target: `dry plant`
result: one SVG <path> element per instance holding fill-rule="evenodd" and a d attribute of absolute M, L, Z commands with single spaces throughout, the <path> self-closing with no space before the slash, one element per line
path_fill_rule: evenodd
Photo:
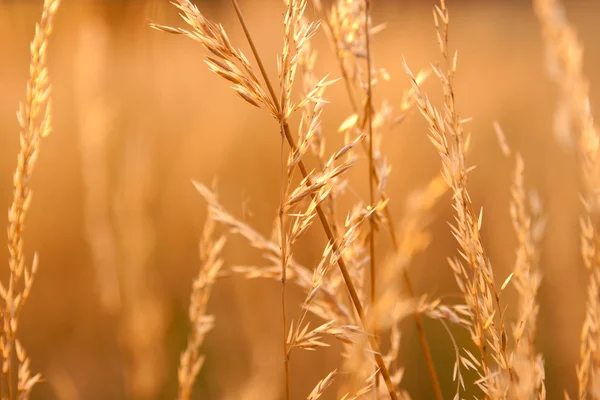
<path fill-rule="evenodd" d="M 515 182 L 512 192 L 511 215 L 519 243 L 515 268 L 499 288 L 495 283 L 494 272 L 481 235 L 483 211 L 476 212 L 467 187 L 467 177 L 472 168 L 467 165 L 466 156 L 470 141 L 470 135 L 465 133 L 464 124 L 468 121 L 461 118 L 456 108 L 455 101 L 454 77 L 457 69 L 457 53 L 451 55 L 448 48 L 449 26 L 449 13 L 443 0 L 433 13 L 438 36 L 438 43 L 446 64 L 445 69 L 437 65 L 431 67 L 441 84 L 444 96 L 444 107 L 442 112 L 434 107 L 405 63 L 406 70 L 410 77 L 417 96 L 417 105 L 429 126 L 431 142 L 439 153 L 442 163 L 442 176 L 453 193 L 453 208 L 455 212 L 455 223 L 451 226 L 453 234 L 459 245 L 459 256 L 449 260 L 459 288 L 463 294 L 466 306 L 466 320 L 462 321 L 479 353 L 475 355 L 465 347 L 455 366 L 454 378 L 459 382 L 456 398 L 464 384 L 459 373 L 461 365 L 477 372 L 479 378 L 475 383 L 483 392 L 486 398 L 496 399 L 517 398 L 545 398 L 543 364 L 533 347 L 537 309 L 535 298 L 540 278 L 535 265 L 535 240 L 539 237 L 532 234 L 531 217 L 524 206 L 523 161 L 518 155 Z M 514 347 L 510 346 L 504 307 L 501 303 L 501 294 L 516 274 L 519 295 L 519 319 L 513 333 Z"/>
<path fill-rule="evenodd" d="M 544 382 L 545 376 L 544 363 L 541 354 L 537 353 L 535 347 L 537 317 L 539 312 L 539 306 L 537 299 L 538 290 L 541 282 L 541 272 L 539 264 L 539 252 L 540 242 L 545 229 L 545 220 L 542 215 L 542 208 L 541 201 L 537 192 L 533 191 L 528 194 L 525 185 L 524 173 L 525 167 L 521 154 L 517 153 L 515 157 L 515 165 L 509 210 L 512 223 L 518 243 L 512 277 L 516 289 L 519 295 L 517 299 L 517 318 L 512 330 L 514 342 L 513 356 L 513 363 L 516 375 L 520 378 L 515 384 L 513 397 L 518 398 L 546 398 L 546 391 Z M 510 157 L 512 153 L 500 125 L 495 122 L 494 127 L 500 142 L 501 148 L 505 156 Z"/>
<path fill-rule="evenodd" d="M 225 264 L 221 256 L 227 236 L 214 237 L 217 223 L 231 235 L 241 236 L 264 257 L 261 265 L 233 265 L 227 270 L 245 277 L 279 280 L 281 285 L 282 365 L 286 400 L 291 400 L 295 376 L 290 366 L 291 356 L 301 350 L 313 351 L 331 346 L 330 340 L 340 341 L 342 365 L 326 374 L 305 397 L 311 400 L 320 399 L 336 379 L 340 381 L 337 398 L 411 398 L 400 386 L 405 369 L 400 356 L 400 322 L 413 316 L 436 399 L 444 398 L 423 328 L 423 316 L 439 321 L 450 335 L 457 357 L 452 374 L 457 386 L 456 400 L 467 390 L 462 370 L 474 370 L 478 377 L 472 384 L 488 399 L 546 398 L 544 361 L 535 348 L 537 318 L 539 311 L 537 296 L 541 280 L 538 249 L 544 227 L 539 197 L 526 195 L 524 158 L 516 154 L 509 212 L 517 240 L 516 258 L 512 271 L 499 286 L 482 235 L 483 211 L 477 212 L 468 188 L 470 135 L 456 107 L 457 54 L 449 50 L 449 13 L 444 0 L 434 8 L 433 16 L 444 63 L 430 66 L 445 95 L 442 108 L 434 106 L 421 87 L 429 72 L 413 74 L 405 62 L 411 85 L 396 108 L 387 100 L 375 101 L 377 85 L 392 78 L 385 69 L 376 66 L 371 42 L 383 26 L 372 26 L 371 1 L 336 0 L 329 9 L 313 1 L 322 21 L 309 21 L 305 15 L 309 0 L 286 0 L 283 21 L 283 50 L 277 61 L 279 91 L 274 89 L 236 0 L 231 2 L 254 57 L 254 64 L 231 43 L 223 27 L 207 19 L 189 0 L 174 1 L 188 29 L 151 24 L 157 30 L 186 36 L 200 43 L 209 52 L 206 62 L 210 70 L 230 82 L 235 92 L 249 104 L 267 111 L 276 121 L 281 135 L 279 201 L 272 237 L 268 237 L 225 210 L 214 191 L 197 182 L 195 187 L 208 204 L 208 216 L 200 243 L 201 268 L 193 284 L 188 317 L 192 326 L 186 349 L 181 354 L 178 373 L 179 399 L 188 400 L 205 358 L 199 349 L 215 322 L 207 307 L 210 294 Z M 109 183 L 106 161 L 107 107 L 103 102 L 98 74 L 82 75 L 82 126 L 83 174 L 87 184 L 86 225 L 96 266 L 102 302 L 107 309 L 122 312 L 122 337 L 131 362 L 130 396 L 154 396 L 161 383 L 163 356 L 156 344 L 163 340 L 165 316 L 147 269 L 154 246 L 154 229 L 146 208 L 151 187 L 149 145 L 138 131 L 127 142 L 113 206 L 116 236 L 112 237 L 107 198 Z M 562 90 L 561 126 L 579 130 L 585 213 L 581 221 L 582 253 L 590 274 L 586 315 L 581 342 L 581 360 L 577 370 L 580 398 L 600 398 L 598 372 L 600 263 L 596 222 L 600 206 L 597 153 L 599 141 L 590 108 L 587 83 L 582 75 L 581 49 L 556 0 L 533 0 L 554 60 L 553 73 Z M 31 201 L 30 177 L 42 139 L 51 129 L 46 49 L 58 0 L 45 0 L 42 18 L 31 47 L 32 57 L 26 104 L 20 107 L 21 151 L 14 179 L 14 199 L 9 214 L 9 284 L 0 288 L 5 304 L 1 346 L 3 355 L 2 399 L 26 398 L 40 377 L 29 372 L 29 361 L 16 335 L 20 311 L 28 297 L 37 267 L 37 257 L 29 268 L 25 266 L 22 235 L 24 218 Z M 393 219 L 386 188 L 391 169 L 382 150 L 385 134 L 398 126 L 415 106 L 429 125 L 430 138 L 442 161 L 441 175 L 409 197 L 402 220 Z M 433 209 L 449 188 L 455 218 L 450 228 L 458 244 L 458 256 L 448 259 L 464 303 L 445 304 L 439 296 L 417 296 L 407 270 L 416 255 L 426 250 L 432 239 L 428 229 Z M 322 26 L 334 52 L 352 111 L 340 124 L 338 131 L 344 139 L 340 147 L 328 148 L 322 123 L 327 111 L 326 89 L 339 80 L 315 74 L 318 57 L 310 41 Z M 308 234 L 317 220 L 328 238 L 315 265 L 302 265 L 294 255 L 300 239 Z M 368 193 L 365 200 L 354 192 L 347 173 L 355 165 L 362 147 L 367 164 Z M 516 321 L 508 321 L 503 292 L 512 283 L 516 290 Z M 292 318 L 287 295 L 289 283 L 303 290 L 305 297 Z M 463 347 L 456 343 L 449 323 L 468 329 L 472 343 Z M 386 230 L 394 251 L 386 256 L 378 244 L 381 230 Z M 83 45 L 81 58 L 102 57 L 102 46 Z M 512 155 L 498 124 L 496 129 L 506 156 Z M 339 199 L 354 196 L 353 205 L 344 207 Z M 14 352 L 19 370 L 14 378 Z"/>
<path fill-rule="evenodd" d="M 518 242 L 515 264 L 513 271 L 513 281 L 519 295 L 517 299 L 517 323 L 513 325 L 514 350 L 511 356 L 514 370 L 518 379 L 514 386 L 513 398 L 546 398 L 544 361 L 541 355 L 536 352 L 535 345 L 537 317 L 539 312 L 539 305 L 536 298 L 541 280 L 541 274 L 538 263 L 538 250 L 545 223 L 541 216 L 541 204 L 535 192 L 530 196 L 528 205 L 524 182 L 524 163 L 522 157 L 517 153 L 513 184 L 511 191 L 510 215 Z"/>
<path fill-rule="evenodd" d="M 0 295 L 3 301 L 2 311 L 3 319 L 0 347 L 2 351 L 2 378 L 0 384 L 0 396 L 4 399 L 28 399 L 34 385 L 42 379 L 40 373 L 32 375 L 30 368 L 30 360 L 17 337 L 19 318 L 24 305 L 29 297 L 38 266 L 37 253 L 33 258 L 31 266 L 27 265 L 24 252 L 24 239 L 25 219 L 32 202 L 32 190 L 30 184 L 33 171 L 39 155 L 41 141 L 52 132 L 52 115 L 50 103 L 50 88 L 47 64 L 47 53 L 48 41 L 53 29 L 53 19 L 59 7 L 59 0 L 44 0 L 41 21 L 36 26 L 34 38 L 30 46 L 31 57 L 25 102 L 20 104 L 17 116 L 20 128 L 20 149 L 17 161 L 17 167 L 13 177 L 13 199 L 8 214 L 9 279 L 7 284 L 0 284 Z"/>
<path fill-rule="evenodd" d="M 211 292 L 221 275 L 236 274 L 248 279 L 270 279 L 280 284 L 281 332 L 277 362 L 283 372 L 279 383 L 272 369 L 265 374 L 256 371 L 273 367 L 262 353 L 274 346 L 268 340 L 260 341 L 252 353 L 253 375 L 242 388 L 230 391 L 229 398 L 291 398 L 298 385 L 290 361 L 301 351 L 322 351 L 337 341 L 340 364 L 303 393 L 306 400 L 320 399 L 336 385 L 336 399 L 411 399 L 401 385 L 406 370 L 400 349 L 401 323 L 412 316 L 435 399 L 444 398 L 423 325 L 424 317 L 438 322 L 449 335 L 456 359 L 452 371 L 442 369 L 455 383 L 454 399 L 472 396 L 487 399 L 546 399 L 544 359 L 535 346 L 540 308 L 538 294 L 542 277 L 539 248 L 545 226 L 540 197 L 525 185 L 525 161 L 518 151 L 514 156 L 498 123 L 494 125 L 503 152 L 514 164 L 508 212 L 516 238 L 515 261 L 506 277 L 498 277 L 482 234 L 483 214 L 472 199 L 468 179 L 473 168 L 468 161 L 471 136 L 457 108 L 456 74 L 459 56 L 449 48 L 450 16 L 444 0 L 432 12 L 443 62 L 415 74 L 403 63 L 411 84 L 398 104 L 378 97 L 378 86 L 391 80 L 390 74 L 376 63 L 372 42 L 384 26 L 372 24 L 372 0 L 334 0 L 329 7 L 316 0 L 312 3 L 320 21 L 308 20 L 309 0 L 284 0 L 282 53 L 277 59 L 278 89 L 269 77 L 237 1 L 230 1 L 254 57 L 252 62 L 230 40 L 223 26 L 206 18 L 190 0 L 173 1 L 187 28 L 150 24 L 156 30 L 188 37 L 203 45 L 209 70 L 224 78 L 244 101 L 274 117 L 280 137 L 279 201 L 270 235 L 263 233 L 225 209 L 214 190 L 194 181 L 194 186 L 207 204 L 208 213 L 199 245 L 200 268 L 192 286 L 188 316 L 191 329 L 178 366 L 178 400 L 189 400 L 206 358 L 200 348 L 216 321 L 207 308 Z M 107 155 L 112 113 L 102 91 L 107 32 L 97 23 L 81 37 L 78 99 L 83 163 L 85 228 L 90 242 L 101 302 L 106 310 L 119 316 L 120 337 L 129 362 L 126 379 L 129 397 L 155 397 L 164 382 L 166 313 L 150 268 L 157 234 L 148 207 L 153 188 L 151 147 L 141 128 L 126 139 L 115 189 L 111 188 Z M 566 142 L 576 135 L 582 176 L 584 212 L 580 220 L 581 250 L 589 278 L 577 376 L 579 399 L 600 399 L 600 164 L 597 153 L 600 141 L 591 111 L 589 85 L 583 74 L 583 49 L 558 0 L 533 0 L 549 55 L 551 75 L 560 88 L 561 100 L 556 116 L 558 135 Z M 31 177 L 42 139 L 51 133 L 50 90 L 46 62 L 48 41 L 59 0 L 47 0 L 31 46 L 30 74 L 25 102 L 19 106 L 20 150 L 13 180 L 13 201 L 8 213 L 9 282 L 0 286 L 3 302 L 1 399 L 27 399 L 41 375 L 30 372 L 30 361 L 16 335 L 21 311 L 30 294 L 38 264 L 35 254 L 30 267 L 25 260 L 23 238 L 25 216 L 31 204 Z M 386 188 L 392 170 L 383 151 L 386 135 L 403 121 L 416 107 L 428 125 L 430 139 L 441 160 L 441 173 L 409 195 L 401 218 L 394 218 Z M 417 295 L 408 272 L 415 256 L 426 251 L 434 239 L 430 231 L 434 208 L 449 191 L 454 219 L 449 227 L 458 245 L 457 254 L 448 260 L 460 294 L 458 301 L 451 303 L 438 294 Z M 352 111 L 339 122 L 340 145 L 331 147 L 323 123 L 328 111 L 328 87 L 342 83 Z M 322 29 L 338 63 L 340 79 L 318 76 L 316 66 L 320 59 L 310 40 Z M 224 255 L 228 235 L 240 237 L 263 258 L 256 264 L 226 266 Z M 300 262 L 300 242 L 316 228 L 319 224 L 327 237 L 317 260 Z M 56 391 L 66 399 L 80 396 L 71 376 L 58 367 L 54 380 Z M 349 173 L 361 156 L 366 160 L 366 195 L 354 190 Z M 431 71 L 442 88 L 443 103 L 436 107 L 422 86 Z M 303 292 L 303 299 L 295 310 L 289 303 L 290 285 Z M 470 340 L 459 344 L 454 336 L 456 327 L 467 330 Z M 515 288 L 515 301 L 508 305 L 505 289 Z M 465 369 L 473 372 L 477 378 L 467 383 Z M 393 250 L 385 253 L 384 232 Z M 515 319 L 509 320 L 509 306 L 514 308 Z M 215 233 L 221 226 L 226 232 L 219 236 Z"/>
<path fill-rule="evenodd" d="M 569 143 L 574 139 L 578 141 L 577 152 L 581 166 L 581 172 L 584 188 L 581 196 L 585 212 L 580 217 L 581 239 L 581 250 L 584 263 L 589 273 L 585 319 L 581 333 L 580 352 L 580 362 L 577 368 L 578 394 L 579 399 L 600 399 L 600 354 L 597 349 L 600 344 L 600 294 L 600 163 L 598 159 L 598 151 L 600 139 L 591 110 L 588 82 L 583 73 L 583 48 L 578 39 L 574 27 L 568 23 L 562 3 L 556 0 L 534 0 L 533 4 L 540 24 L 547 52 L 549 73 L 560 89 L 560 101 L 557 116 L 556 128 L 558 137 Z"/>
<path fill-rule="evenodd" d="M 481 239 L 482 214 L 475 212 L 467 187 L 467 175 L 470 169 L 466 163 L 466 154 L 469 143 L 469 137 L 464 131 L 464 124 L 455 107 L 455 97 L 453 79 L 456 72 L 457 54 L 449 55 L 448 38 L 449 17 L 444 0 L 434 10 L 434 17 L 440 48 L 447 65 L 446 71 L 437 65 L 433 67 L 434 73 L 440 80 L 444 94 L 444 108 L 442 114 L 437 110 L 422 91 L 411 71 L 405 66 L 417 95 L 417 106 L 428 123 L 430 131 L 430 139 L 442 159 L 442 177 L 453 192 L 453 205 L 456 221 L 451 230 L 460 247 L 460 255 L 466 264 L 456 257 L 449 260 L 458 285 L 463 294 L 470 314 L 468 327 L 472 340 L 479 350 L 479 357 L 474 356 L 468 349 L 462 349 L 468 357 L 461 356 L 462 363 L 478 371 L 480 377 L 477 384 L 489 398 L 503 398 L 515 378 L 507 348 L 508 341 L 504 318 L 504 309 L 500 303 L 500 292 L 495 285 L 492 267 Z M 491 366 L 488 357 L 488 344 L 491 348 L 495 366 Z"/>

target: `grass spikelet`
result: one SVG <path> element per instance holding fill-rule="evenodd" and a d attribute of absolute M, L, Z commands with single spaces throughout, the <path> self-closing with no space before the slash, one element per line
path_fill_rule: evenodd
<path fill-rule="evenodd" d="M 317 384 L 313 390 L 306 399 L 309 400 L 316 400 L 320 398 L 323 394 L 326 389 L 333 383 L 336 370 L 331 372 Z"/>
<path fill-rule="evenodd" d="M 206 62 L 210 70 L 233 84 L 232 88 L 245 100 L 256 107 L 266 107 L 273 116 L 277 118 L 278 111 L 263 89 L 246 56 L 239 50 L 233 47 L 223 27 L 205 18 L 198 8 L 188 0 L 178 0 L 172 3 L 180 10 L 182 19 L 190 26 L 191 30 L 171 27 L 151 23 L 152 28 L 168 33 L 182 34 L 198 42 L 215 57 L 208 56 Z"/>

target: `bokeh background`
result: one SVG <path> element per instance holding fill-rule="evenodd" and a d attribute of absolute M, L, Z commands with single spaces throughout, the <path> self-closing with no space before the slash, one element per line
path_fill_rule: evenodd
<path fill-rule="evenodd" d="M 278 203 L 280 141 L 276 123 L 264 113 L 240 101 L 227 84 L 206 70 L 200 45 L 187 39 L 150 30 L 148 21 L 181 26 L 174 8 L 165 1 L 62 1 L 49 50 L 49 67 L 53 91 L 54 132 L 43 144 L 33 180 L 34 198 L 25 233 L 27 254 L 40 253 L 40 269 L 19 329 L 35 370 L 46 378 L 34 391 L 35 399 L 167 399 L 176 396 L 177 365 L 188 331 L 187 311 L 192 280 L 199 266 L 198 241 L 206 214 L 205 204 L 191 184 L 191 178 L 211 185 L 216 176 L 221 200 L 234 213 L 268 236 Z M 501 283 L 514 260 L 515 242 L 507 209 L 513 163 L 501 154 L 491 124 L 499 120 L 513 149 L 522 153 L 526 166 L 526 183 L 540 192 L 548 222 L 540 256 L 544 277 L 539 296 L 541 307 L 537 343 L 545 358 L 549 399 L 562 397 L 563 389 L 575 394 L 575 368 L 584 309 L 586 274 L 579 255 L 580 178 L 573 149 L 558 142 L 553 132 L 557 92 L 546 76 L 543 46 L 530 2 L 524 1 L 450 1 L 451 46 L 458 49 L 457 101 L 462 115 L 475 118 L 468 124 L 473 136 L 469 163 L 477 165 L 469 180 L 475 204 L 484 207 L 483 237 Z M 196 398 L 275 399 L 281 398 L 279 283 L 270 281 L 247 281 L 232 277 L 218 282 L 209 306 L 217 325 L 202 348 L 208 357 L 195 391 Z M 39 1 L 0 1 L 0 191 L 2 205 L 10 206 L 19 130 L 14 111 L 24 96 L 29 64 L 28 45 L 42 6 Z M 408 84 L 402 65 L 403 55 L 414 71 L 440 59 L 431 12 L 433 1 L 374 1 L 373 18 L 376 23 L 387 22 L 387 28 L 377 36 L 374 48 L 377 65 L 388 69 L 392 81 L 377 87 L 376 99 L 398 104 Z M 388 190 L 399 218 L 409 192 L 425 184 L 439 171 L 439 158 L 426 138 L 427 126 L 415 112 L 402 125 L 387 135 L 384 148 L 393 167 Z M 451 303 L 459 300 L 446 259 L 456 251 L 446 223 L 453 217 L 448 196 L 436 206 L 432 246 L 410 266 L 418 294 L 432 293 Z M 282 46 L 282 2 L 275 0 L 240 0 L 253 35 L 273 77 L 276 57 Z M 600 47 L 597 43 L 599 5 L 589 0 L 567 2 L 568 17 L 576 26 L 585 47 L 585 68 L 594 100 L 600 92 Z M 313 354 L 295 353 L 291 363 L 295 398 L 302 398 L 338 362 L 338 347 Z M 417 399 L 431 398 L 429 382 L 411 320 L 402 325 L 402 361 L 406 368 L 404 387 Z M 425 327 L 447 396 L 452 393 L 451 372 L 453 349 L 441 325 L 431 322 Z M 199 1 L 202 12 L 223 24 L 235 45 L 248 50 L 228 1 Z M 351 110 L 340 82 L 329 90 L 324 126 L 330 136 Z M 228 265 L 257 262 L 258 256 L 241 240 L 231 239 L 224 254 Z M 311 239 L 295 252 L 306 264 L 318 262 L 325 241 L 319 229 L 311 230 Z M 320 57 L 317 73 L 340 75 L 322 32 L 313 40 Z M 367 194 L 364 168 L 350 173 L 357 193 Z M 434 100 L 440 100 L 440 88 L 432 78 L 424 86 Z M 8 259 L 6 247 L 0 245 L 0 259 Z M 383 239 L 379 252 L 389 251 Z"/>

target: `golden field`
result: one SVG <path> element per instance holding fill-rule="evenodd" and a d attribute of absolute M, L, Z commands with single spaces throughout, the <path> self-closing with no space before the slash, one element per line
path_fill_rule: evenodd
<path fill-rule="evenodd" d="M 44 376 L 31 395 L 35 399 L 167 399 L 177 395 L 177 366 L 189 332 L 188 308 L 193 280 L 199 268 L 198 244 L 206 216 L 206 203 L 193 186 L 191 179 L 217 188 L 221 202 L 236 216 L 270 238 L 279 205 L 281 140 L 277 121 L 239 99 L 223 80 L 208 71 L 203 60 L 207 52 L 195 41 L 150 29 L 149 21 L 172 26 L 185 26 L 167 0 L 121 2 L 64 1 L 57 13 L 48 50 L 48 66 L 52 91 L 53 133 L 43 141 L 32 181 L 33 201 L 24 232 L 26 263 L 38 252 L 39 271 L 19 323 L 19 335 L 35 371 Z M 459 51 L 455 90 L 461 116 L 474 118 L 465 128 L 472 133 L 468 164 L 478 166 L 469 175 L 469 189 L 476 209 L 483 207 L 482 237 L 494 268 L 496 283 L 501 285 L 514 264 L 516 243 L 509 213 L 513 161 L 502 155 L 492 123 L 500 122 L 511 148 L 524 156 L 526 186 L 538 190 L 547 224 L 539 250 L 543 278 L 538 295 L 537 349 L 544 356 L 548 399 L 562 398 L 564 389 L 576 399 L 580 335 L 584 318 L 588 276 L 581 257 L 579 219 L 584 210 L 579 197 L 583 187 L 575 146 L 560 143 L 553 131 L 559 92 L 546 74 L 546 60 L 539 25 L 529 2 L 450 2 L 450 47 Z M 216 283 L 208 307 L 216 322 L 200 350 L 207 356 L 192 398 L 221 399 L 284 399 L 284 377 L 281 350 L 281 285 L 275 280 L 249 280 L 230 274 Z M 0 193 L 7 210 L 12 200 L 12 179 L 19 149 L 19 126 L 14 112 L 24 97 L 29 70 L 29 45 L 42 8 L 39 1 L 0 2 L 0 173 Z M 410 82 L 403 66 L 403 56 L 414 72 L 441 59 L 431 13 L 433 2 L 373 2 L 373 23 L 387 23 L 386 29 L 376 35 L 372 50 L 378 67 L 385 67 L 392 78 L 375 86 L 374 99 L 398 105 Z M 416 109 L 398 126 L 386 133 L 383 150 L 392 168 L 388 182 L 389 206 L 399 220 L 412 191 L 427 184 L 440 171 L 440 159 L 427 137 L 428 127 Z M 455 221 L 448 192 L 432 208 L 431 245 L 412 260 L 409 270 L 418 296 L 428 293 L 450 304 L 462 301 L 446 258 L 456 255 L 457 246 L 447 223 Z M 281 53 L 284 3 L 273 0 L 239 2 L 270 76 L 277 79 L 276 56 Z M 600 93 L 600 47 L 596 46 L 598 5 L 591 2 L 567 1 L 568 16 L 584 46 L 584 73 L 589 77 L 593 112 L 600 112 L 594 101 Z M 341 346 L 334 344 L 315 353 L 295 352 L 290 364 L 293 398 L 305 398 L 318 381 L 339 363 Z M 434 398 L 412 318 L 401 323 L 400 361 L 406 370 L 401 385 L 415 399 Z M 446 399 L 454 394 L 452 379 L 453 351 L 449 337 L 438 321 L 425 320 L 426 333 Z M 336 130 L 351 112 L 342 81 L 327 88 L 323 127 L 329 145 L 340 146 L 343 137 Z M 229 2 L 200 1 L 197 6 L 209 18 L 224 25 L 233 44 L 252 57 Z M 305 265 L 318 265 L 327 239 L 315 224 L 295 247 L 294 256 Z M 261 256 L 240 238 L 229 238 L 223 253 L 225 266 L 260 264 Z M 311 41 L 318 54 L 316 76 L 340 77 L 339 68 L 321 30 Z M 368 198 L 368 177 L 365 154 L 361 152 L 356 166 L 348 171 L 353 198 Z M 304 293 L 290 284 L 288 305 L 290 319 L 297 317 Z M 434 74 L 422 86 L 435 104 L 444 101 Z M 381 262 L 392 253 L 391 244 L 381 230 L 376 251 Z M 510 287 L 505 291 L 508 320 L 516 313 L 509 305 L 518 294 Z M 460 344 L 469 340 L 464 328 L 452 327 Z M 315 12 L 310 1 L 306 15 L 313 19 Z M 7 260 L 10 254 L 4 245 L 0 257 Z M 323 398 L 337 398 L 331 388 Z M 9 271 L 2 269 L 3 283 Z"/>

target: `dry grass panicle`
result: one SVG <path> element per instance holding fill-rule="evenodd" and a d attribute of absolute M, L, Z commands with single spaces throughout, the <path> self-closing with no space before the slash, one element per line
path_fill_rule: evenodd
<path fill-rule="evenodd" d="M 539 305 L 536 300 L 541 280 L 541 272 L 539 266 L 539 245 L 544 227 L 544 221 L 541 215 L 541 206 L 537 197 L 533 194 L 528 205 L 524 181 L 524 162 L 520 154 L 517 154 L 513 185 L 511 191 L 510 213 L 518 244 L 513 275 L 513 282 L 519 294 L 517 302 L 518 315 L 517 322 L 513 327 L 514 350 L 512 355 L 515 372 L 519 379 L 514 390 L 514 395 L 518 398 L 546 398 L 544 364 L 541 354 L 537 353 L 535 347 L 535 342 L 537 331 L 537 319 L 539 312 Z"/>
<path fill-rule="evenodd" d="M 433 106 L 416 81 L 410 70 L 406 67 L 417 96 L 417 105 L 429 125 L 430 139 L 442 159 L 442 176 L 453 192 L 453 205 L 456 215 L 452 232 L 460 247 L 460 258 L 450 259 L 450 264 L 469 311 L 469 320 L 466 325 L 474 343 L 478 348 L 480 355 L 474 356 L 469 350 L 464 349 L 465 356 L 459 358 L 466 369 L 476 369 L 480 378 L 475 382 L 488 397 L 494 399 L 532 397 L 545 398 L 543 383 L 543 365 L 531 346 L 535 337 L 535 323 L 537 312 L 535 297 L 539 283 L 539 276 L 532 266 L 535 261 L 535 245 L 531 230 L 531 219 L 525 210 L 522 173 L 523 163 L 521 158 L 517 156 L 517 168 L 511 208 L 511 214 L 519 242 L 518 257 L 514 272 L 507 277 L 500 288 L 496 286 L 493 268 L 482 239 L 481 231 L 483 211 L 476 213 L 467 185 L 467 177 L 471 168 L 467 165 L 466 156 L 470 142 L 470 135 L 465 132 L 464 125 L 466 121 L 460 117 L 456 108 L 456 96 L 453 83 L 457 68 L 457 53 L 451 56 L 448 49 L 449 13 L 443 0 L 434 10 L 434 19 L 437 30 L 440 49 L 447 65 L 445 70 L 438 66 L 433 67 L 434 73 L 440 81 L 444 95 L 444 108 L 442 112 Z M 505 309 L 500 302 L 500 295 L 509 283 L 514 273 L 517 277 L 518 289 L 520 293 L 519 328 L 515 330 L 516 350 L 510 350 L 505 318 Z"/>
<path fill-rule="evenodd" d="M 20 149 L 17 161 L 17 167 L 13 177 L 13 199 L 8 214 L 9 279 L 7 284 L 0 284 L 0 295 L 4 303 L 2 308 L 3 320 L 0 346 L 2 353 L 2 371 L 1 392 L 4 399 L 28 399 L 33 386 L 42 379 L 40 374 L 32 374 L 30 370 L 30 361 L 17 338 L 17 332 L 20 313 L 29 296 L 38 266 L 38 258 L 35 254 L 31 265 L 26 265 L 23 236 L 26 216 L 32 201 L 31 177 L 38 158 L 42 139 L 50 135 L 52 128 L 49 75 L 47 67 L 47 53 L 48 41 L 53 29 L 53 20 L 59 6 L 59 0 L 45 0 L 40 21 L 36 26 L 34 38 L 30 46 L 31 57 L 25 102 L 20 103 L 17 115 L 20 128 Z M 15 371 L 14 352 L 16 352 L 16 368 L 17 386 L 15 391 L 14 385 Z"/>

